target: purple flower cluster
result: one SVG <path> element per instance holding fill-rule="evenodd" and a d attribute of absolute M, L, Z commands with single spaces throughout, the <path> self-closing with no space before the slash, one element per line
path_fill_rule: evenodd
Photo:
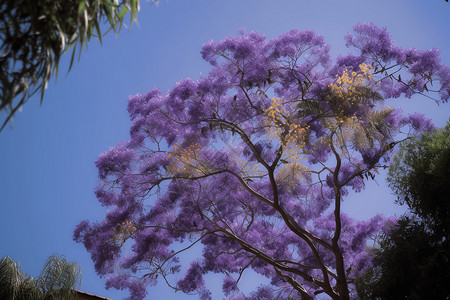
<path fill-rule="evenodd" d="M 433 124 L 418 113 L 403 117 L 401 110 L 385 109 L 388 98 L 409 97 L 413 94 L 429 94 L 427 86 L 432 83 L 444 102 L 450 95 L 450 69 L 440 64 L 437 50 L 402 49 L 395 45 L 386 29 L 364 22 L 355 26 L 355 33 L 346 37 L 347 44 L 359 53 L 340 57 L 333 62 L 323 38 L 311 31 L 292 30 L 268 42 L 263 35 L 253 32 L 205 44 L 201 56 L 212 65 L 209 74 L 197 80 L 183 79 L 165 94 L 156 89 L 129 99 L 128 109 L 132 122 L 129 141 L 121 143 L 100 155 L 96 162 L 100 182 L 95 191 L 97 198 L 108 210 L 103 221 L 96 223 L 81 221 L 74 233 L 74 240 L 84 244 L 91 255 L 98 274 L 107 277 L 107 287 L 130 290 L 130 299 L 144 299 L 147 285 L 153 285 L 163 277 L 174 289 L 189 293 L 198 293 L 201 299 L 212 298 L 202 276 L 208 273 L 224 273 L 223 291 L 228 299 L 282 299 L 291 295 L 308 298 L 320 290 L 334 299 L 349 293 L 350 279 L 371 264 L 366 249 L 367 241 L 384 227 L 386 220 L 379 216 L 359 222 L 340 211 L 340 202 L 350 191 L 361 192 L 378 167 L 385 167 L 400 130 L 409 127 L 411 134 L 434 130 Z M 246 296 L 239 291 L 237 278 L 248 268 L 270 279 L 271 283 Z M 185 269 L 180 262 L 179 253 L 191 250 L 193 245 L 201 245 L 203 254 Z M 338 93 L 344 74 L 366 79 L 350 93 Z M 180 279 L 179 272 L 187 270 Z"/>
<path fill-rule="evenodd" d="M 447 103 L 450 93 L 449 70 L 447 66 L 440 64 L 439 50 L 435 49 L 425 50 L 420 50 L 413 48 L 409 49 L 405 49 L 395 46 L 386 28 L 380 28 L 371 23 L 361 23 L 354 26 L 355 34 L 348 34 L 345 38 L 348 46 L 357 48 L 361 52 L 360 59 L 364 59 L 364 62 L 372 64 L 377 68 L 376 71 L 388 76 L 382 81 L 382 91 L 385 98 L 397 97 L 404 96 L 409 97 L 415 93 L 422 93 L 429 90 L 427 86 L 433 85 L 433 81 L 440 83 L 439 94 L 442 101 Z M 395 76 L 385 71 L 395 69 Z M 401 74 L 402 78 L 397 74 Z"/>
<path fill-rule="evenodd" d="M 136 278 L 131 278 L 129 274 L 116 274 L 109 276 L 106 282 L 106 289 L 113 288 L 117 289 L 122 290 L 126 289 L 130 291 L 130 297 L 127 299 L 143 299 L 147 295 L 146 286 L 148 284 L 145 280 L 141 280 Z"/>

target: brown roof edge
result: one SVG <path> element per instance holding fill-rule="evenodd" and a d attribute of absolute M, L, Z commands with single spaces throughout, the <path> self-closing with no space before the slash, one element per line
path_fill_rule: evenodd
<path fill-rule="evenodd" d="M 104 297 L 99 296 L 92 294 L 84 292 L 77 290 L 76 289 L 77 294 L 89 297 L 89 298 L 96 299 L 108 300 L 112 300 L 112 299 Z"/>

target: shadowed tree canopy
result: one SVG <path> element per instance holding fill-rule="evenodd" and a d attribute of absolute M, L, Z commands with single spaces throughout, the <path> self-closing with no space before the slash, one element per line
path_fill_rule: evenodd
<path fill-rule="evenodd" d="M 390 185 L 397 194 L 399 203 L 408 205 L 411 215 L 402 217 L 396 226 L 388 232 L 381 236 L 379 247 L 373 250 L 374 260 L 374 267 L 358 279 L 358 291 L 362 299 L 450 299 L 450 143 L 450 122 L 444 128 L 411 140 L 402 145 L 400 152 L 395 158 L 389 172 L 389 179 Z"/>
<path fill-rule="evenodd" d="M 429 227 L 434 231 L 438 231 L 444 236 L 450 236 L 450 168 L 450 123 L 443 128 L 409 141 L 402 146 L 399 155 L 395 157 L 389 172 L 389 182 L 391 187 L 398 196 L 397 202 L 403 205 L 407 205 L 411 212 L 427 222 Z"/>
<path fill-rule="evenodd" d="M 95 192 L 99 201 L 109 209 L 101 222 L 81 221 L 74 233 L 74 239 L 84 244 L 91 255 L 98 273 L 107 277 L 106 287 L 129 289 L 132 299 L 144 299 L 148 287 L 162 279 L 176 291 L 198 294 L 201 299 L 211 299 L 211 294 L 204 281 L 204 274 L 217 273 L 223 276 L 223 293 L 229 299 L 311 299 L 318 295 L 336 299 L 348 299 L 355 294 L 353 278 L 370 265 L 370 257 L 366 249 L 367 241 L 385 227 L 386 221 L 381 215 L 360 222 L 341 212 L 341 202 L 351 190 L 362 193 L 366 181 L 375 178 L 379 168 L 386 168 L 391 150 L 408 135 L 398 134 L 404 130 L 412 135 L 433 130 L 434 125 L 421 114 L 403 115 L 400 110 L 388 106 L 388 99 L 417 94 L 437 95 L 444 102 L 448 100 L 450 89 L 450 69 L 440 64 L 438 50 L 402 49 L 394 45 L 387 30 L 368 23 L 355 25 L 354 32 L 344 37 L 353 54 L 331 59 L 328 46 L 322 37 L 309 30 L 303 31 L 293 30 L 270 40 L 255 32 L 245 33 L 216 42 L 212 41 L 203 46 L 202 57 L 212 65 L 209 74 L 196 80 L 186 79 L 180 81 L 170 91 L 163 93 L 157 89 L 130 98 L 128 108 L 132 122 L 129 141 L 123 142 L 100 155 L 97 161 L 100 182 Z M 239 282 L 249 268 L 271 281 L 245 296 L 239 289 Z M 200 248 L 199 257 L 187 264 L 179 259 L 181 253 Z"/>
<path fill-rule="evenodd" d="M 111 30 L 118 33 L 125 17 L 131 14 L 131 23 L 136 19 L 136 15 L 139 9 L 139 0 L 38 0 L 3 0 L 0 5 L 0 110 L 3 115 L 0 121 L 0 131 L 29 98 L 39 90 L 42 102 L 45 90 L 52 75 L 57 75 L 60 58 L 66 51 L 71 51 L 70 71 L 75 55 L 80 55 L 83 47 L 94 37 L 101 41 L 102 35 Z M 107 31 L 103 31 L 106 27 Z"/>
<path fill-rule="evenodd" d="M 3 257 L 0 261 L 0 298 L 7 300 L 17 300 L 44 299 L 48 300 L 57 299 L 73 299 L 76 295 L 75 289 L 81 282 L 81 268 L 76 262 L 68 262 L 64 257 L 60 257 L 56 255 L 52 255 L 47 260 L 38 278 L 34 278 L 25 274 L 21 271 L 19 263 L 15 262 L 8 256 Z"/>

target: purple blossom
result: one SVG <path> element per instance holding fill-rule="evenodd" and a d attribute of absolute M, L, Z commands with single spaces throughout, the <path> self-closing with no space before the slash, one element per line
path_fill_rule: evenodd
<path fill-rule="evenodd" d="M 398 128 L 403 126 L 403 119 L 402 110 L 399 108 L 395 109 L 393 109 L 392 112 L 389 113 L 385 119 L 385 121 L 390 127 L 394 128 Z"/>
<path fill-rule="evenodd" d="M 349 54 L 351 55 L 337 57 L 335 66 L 330 70 L 330 75 L 333 76 L 338 76 L 342 75 L 343 71 L 346 70 L 352 71 L 359 72 L 359 66 L 363 63 L 365 62 L 365 58 L 362 56 L 356 56 Z"/>
<path fill-rule="evenodd" d="M 187 271 L 185 277 L 180 280 L 177 283 L 178 288 L 185 292 L 191 292 L 203 287 L 204 287 L 204 282 L 202 272 L 202 268 L 200 264 L 196 261 L 192 262 Z"/>
<path fill-rule="evenodd" d="M 160 90 L 155 88 L 144 95 L 139 94 L 135 96 L 129 98 L 128 103 L 128 111 L 132 119 L 139 115 L 144 115 L 148 114 L 157 107 L 154 99 L 158 99 L 162 96 Z"/>
<path fill-rule="evenodd" d="M 352 261 L 350 277 L 356 277 L 372 267 L 372 258 L 371 254 L 367 251 L 362 251 L 355 256 Z"/>
<path fill-rule="evenodd" d="M 274 299 L 274 295 L 273 291 L 270 287 L 266 286 L 262 286 L 258 288 L 257 291 L 252 293 L 250 297 L 250 299 L 267 300 Z"/>
<path fill-rule="evenodd" d="M 91 257 L 95 263 L 95 268 L 98 274 L 103 275 L 110 273 L 112 273 L 114 260 L 119 257 L 120 247 L 111 242 L 110 235 L 111 237 L 111 231 L 107 230 L 102 226 L 98 224 L 90 225 L 88 221 L 82 221 L 77 226 L 74 232 L 74 240 L 84 244 L 87 250 L 91 253 Z"/>
<path fill-rule="evenodd" d="M 237 286 L 236 282 L 231 278 L 228 276 L 226 277 L 225 277 L 223 282 L 222 289 L 225 295 L 228 296 L 233 292 L 236 290 Z"/>
<path fill-rule="evenodd" d="M 122 275 L 116 274 L 118 275 L 113 275 L 109 277 L 106 282 L 106 289 L 113 288 L 121 290 L 128 289 L 130 292 L 130 297 L 125 299 L 135 300 L 133 299 L 144 299 L 147 294 L 145 281 L 133 278 L 126 274 Z"/>
<path fill-rule="evenodd" d="M 371 265 L 366 245 L 373 235 L 387 230 L 385 218 L 378 216 L 360 222 L 343 213 L 334 215 L 335 201 L 343 201 L 351 189 L 361 193 L 365 187 L 364 178 L 382 163 L 388 163 L 391 148 L 398 142 L 400 132 L 409 126 L 411 134 L 433 131 L 434 125 L 421 114 L 404 115 L 400 109 L 379 111 L 393 98 L 410 97 L 415 94 L 433 94 L 426 86 L 432 82 L 444 102 L 450 95 L 450 68 L 440 65 L 438 50 L 401 49 L 394 44 L 387 30 L 368 23 L 355 25 L 354 32 L 346 37 L 347 45 L 360 50 L 356 54 L 340 56 L 333 62 L 323 38 L 311 31 L 292 30 L 268 41 L 263 35 L 253 32 L 202 45 L 202 57 L 211 64 L 211 72 L 197 80 L 183 79 L 165 93 L 157 89 L 129 98 L 128 109 L 131 120 L 130 141 L 121 143 L 100 155 L 96 163 L 99 173 L 99 183 L 94 193 L 101 204 L 108 207 L 102 222 L 81 221 L 75 228 L 73 239 L 84 245 L 94 261 L 97 274 L 107 277 L 107 287 L 130 290 L 131 299 L 146 298 L 146 287 L 155 284 L 160 277 L 186 271 L 181 279 L 170 284 L 176 289 L 188 293 L 197 293 L 201 299 L 212 299 L 202 276 L 208 273 L 226 273 L 222 288 L 229 299 L 268 299 L 312 296 L 323 289 L 329 298 L 339 298 L 335 287 Z M 366 78 L 356 90 L 363 91 L 350 101 L 332 90 L 332 84 L 337 87 L 345 70 L 365 76 L 359 67 L 363 63 L 371 67 L 372 80 Z M 247 268 L 271 280 L 269 285 L 260 287 L 248 296 L 241 293 L 233 278 Z M 177 250 L 190 251 L 194 245 L 201 245 L 203 257 L 193 260 L 187 268 L 180 261 Z M 349 125 L 350 121 L 360 123 L 358 131 Z M 275 107 L 273 97 L 281 98 L 280 107 Z M 277 114 L 270 116 L 270 111 L 276 109 Z"/>
<path fill-rule="evenodd" d="M 377 162 L 379 162 L 381 157 L 383 153 L 383 149 L 371 148 L 366 148 L 361 151 L 362 158 L 365 165 L 370 167 L 374 166 Z"/>
<path fill-rule="evenodd" d="M 442 66 L 441 64 L 440 69 L 437 73 L 437 77 L 439 78 L 441 84 L 441 88 L 439 92 L 441 99 L 443 102 L 447 102 L 450 96 L 450 68 L 447 66 Z"/>
<path fill-rule="evenodd" d="M 396 61 L 400 64 L 404 59 L 401 49 L 393 44 L 391 37 L 386 28 L 380 28 L 371 23 L 360 23 L 354 26 L 355 35 L 349 34 L 345 37 L 348 46 L 353 46 L 361 50 L 362 56 L 371 54 L 381 57 L 379 58 L 386 62 Z"/>
<path fill-rule="evenodd" d="M 134 150 L 127 148 L 127 143 L 121 142 L 115 147 L 108 149 L 110 150 L 99 155 L 99 157 L 95 163 L 99 171 L 99 178 L 106 178 L 109 174 L 118 172 L 121 173 L 125 173 L 128 169 L 131 161 L 134 157 Z"/>
<path fill-rule="evenodd" d="M 411 124 L 412 128 L 418 132 L 430 132 L 434 131 L 435 127 L 431 120 L 427 118 L 422 114 L 419 113 L 409 114 L 407 121 Z"/>
<path fill-rule="evenodd" d="M 312 48 L 305 58 L 312 66 L 318 63 L 325 65 L 331 61 L 328 55 L 329 46 L 325 45 L 323 37 L 316 34 L 310 30 L 301 31 L 295 30 L 290 30 L 292 31 L 280 35 L 272 41 L 270 45 L 273 49 L 271 54 L 274 58 L 287 57 L 294 59 L 300 56 L 307 46 Z"/>
<path fill-rule="evenodd" d="M 411 65 L 408 71 L 414 74 L 418 74 L 422 73 L 431 72 L 439 68 L 440 61 L 439 54 L 439 50 L 435 49 L 431 49 L 429 50 L 423 51 L 416 49 L 409 49 L 405 51 L 406 61 L 411 64 Z"/>

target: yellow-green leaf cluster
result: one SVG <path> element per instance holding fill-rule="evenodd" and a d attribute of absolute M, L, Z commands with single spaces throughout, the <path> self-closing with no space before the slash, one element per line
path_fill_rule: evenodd
<path fill-rule="evenodd" d="M 199 161 L 198 157 L 201 147 L 199 143 L 192 144 L 187 147 L 184 147 L 177 143 L 172 147 L 172 150 L 166 159 L 171 161 L 168 167 L 168 172 L 173 175 L 178 175 L 193 176 L 198 175 L 205 172 L 204 168 Z"/>
<path fill-rule="evenodd" d="M 303 158 L 305 142 L 309 134 L 309 126 L 297 124 L 295 119 L 291 117 L 290 110 L 284 106 L 290 104 L 284 104 L 282 99 L 273 98 L 270 106 L 265 112 L 267 137 L 270 139 L 277 139 L 283 147 L 283 153 L 280 161 L 282 165 L 278 173 L 277 178 L 280 182 L 286 183 L 293 188 L 302 177 L 302 173 L 306 172 L 309 170 L 300 162 L 305 159 Z"/>
<path fill-rule="evenodd" d="M 131 221 L 125 221 L 120 224 L 117 225 L 116 230 L 113 234 L 113 239 L 121 245 L 123 245 L 126 241 L 126 240 L 130 238 L 136 230 L 136 228 Z"/>
<path fill-rule="evenodd" d="M 360 64 L 360 72 L 350 71 L 346 69 L 341 76 L 336 75 L 337 80 L 329 85 L 332 97 L 330 97 L 335 106 L 341 108 L 336 111 L 338 113 L 337 118 L 342 117 L 346 109 L 352 107 L 359 107 L 364 104 L 366 99 L 375 96 L 371 93 L 370 83 L 373 77 L 372 72 L 372 66 L 365 64 Z"/>

